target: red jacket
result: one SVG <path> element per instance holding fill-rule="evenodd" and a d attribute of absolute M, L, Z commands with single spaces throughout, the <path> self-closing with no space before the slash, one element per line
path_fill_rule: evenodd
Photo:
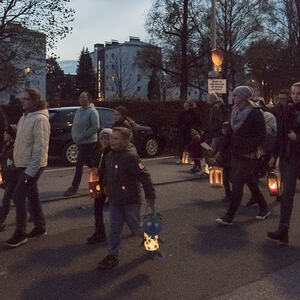
<path fill-rule="evenodd" d="M 185 150 L 191 154 L 192 159 L 199 159 L 203 158 L 203 147 L 200 145 L 205 141 L 198 135 L 197 135 L 193 137 L 191 142 L 186 146 Z"/>

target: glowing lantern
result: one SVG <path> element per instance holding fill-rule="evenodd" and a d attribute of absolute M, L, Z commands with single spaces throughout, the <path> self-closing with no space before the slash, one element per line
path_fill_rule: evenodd
<path fill-rule="evenodd" d="M 190 160 L 189 153 L 187 152 L 183 152 L 182 157 L 182 164 L 189 164 Z"/>
<path fill-rule="evenodd" d="M 0 169 L 0 184 L 1 186 L 4 182 L 3 183 L 2 171 Z"/>
<path fill-rule="evenodd" d="M 209 180 L 211 187 L 215 187 L 219 188 L 223 186 L 223 168 L 218 167 L 214 166 L 213 166 L 209 168 Z"/>
<path fill-rule="evenodd" d="M 157 251 L 159 248 L 159 241 L 158 243 L 159 235 L 157 235 L 161 232 L 163 224 L 162 223 L 161 217 L 154 212 L 152 213 L 154 214 L 145 216 L 143 221 L 142 222 L 142 226 L 144 233 L 144 246 L 147 251 Z"/>
<path fill-rule="evenodd" d="M 282 187 L 281 176 L 279 172 L 275 170 L 273 170 L 268 173 L 267 179 L 269 191 L 270 196 L 280 196 L 282 193 Z"/>
<path fill-rule="evenodd" d="M 89 174 L 89 180 L 88 184 L 89 186 L 89 193 L 90 197 L 94 198 L 98 198 L 101 194 L 102 191 L 101 188 L 99 180 L 99 176 L 96 174 L 94 170 L 91 170 Z"/>
<path fill-rule="evenodd" d="M 224 55 L 223 57 L 223 51 L 219 49 L 213 49 L 212 52 L 212 59 L 214 66 L 214 71 L 216 71 L 220 72 L 221 71 L 221 67 L 223 62 Z"/>
<path fill-rule="evenodd" d="M 204 172 L 207 174 L 209 174 L 209 167 L 207 163 L 205 166 Z"/>

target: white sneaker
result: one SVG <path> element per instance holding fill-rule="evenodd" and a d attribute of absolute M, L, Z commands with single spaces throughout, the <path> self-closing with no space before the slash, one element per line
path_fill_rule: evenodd
<path fill-rule="evenodd" d="M 176 164 L 181 164 L 182 163 L 180 159 L 179 158 L 176 162 Z"/>

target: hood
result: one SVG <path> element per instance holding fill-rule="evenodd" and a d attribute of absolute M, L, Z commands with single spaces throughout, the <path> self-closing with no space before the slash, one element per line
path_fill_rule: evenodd
<path fill-rule="evenodd" d="M 48 118 L 49 118 L 49 114 L 48 109 L 40 109 L 42 110 L 37 110 L 29 113 L 27 113 L 31 115 L 29 116 L 34 116 L 40 114 L 41 114 L 47 117 Z"/>

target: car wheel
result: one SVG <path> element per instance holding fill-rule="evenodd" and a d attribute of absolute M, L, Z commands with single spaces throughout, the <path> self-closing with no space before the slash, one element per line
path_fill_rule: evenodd
<path fill-rule="evenodd" d="M 159 152 L 159 144 L 157 140 L 153 137 L 149 137 L 146 141 L 144 147 L 144 152 L 146 156 L 151 157 L 156 156 Z"/>
<path fill-rule="evenodd" d="M 65 164 L 73 166 L 76 164 L 77 160 L 77 156 L 78 150 L 77 146 L 74 142 L 70 142 L 65 146 L 63 154 L 63 160 Z"/>

